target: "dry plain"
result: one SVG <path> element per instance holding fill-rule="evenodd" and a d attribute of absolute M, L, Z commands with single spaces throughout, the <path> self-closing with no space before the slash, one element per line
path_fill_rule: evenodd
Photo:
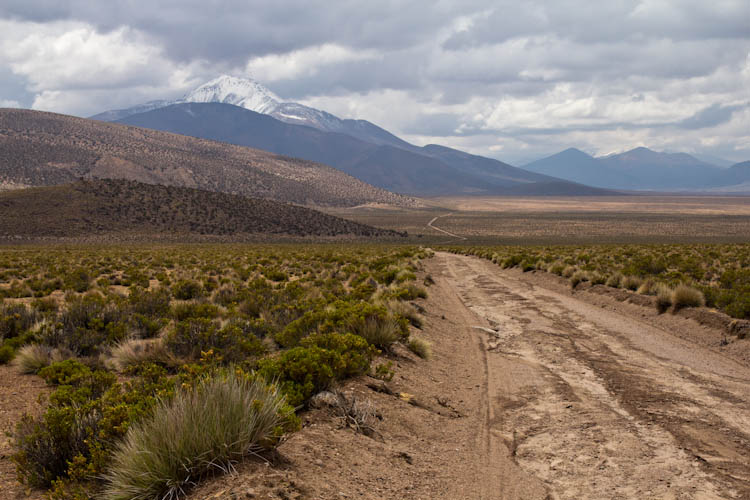
<path fill-rule="evenodd" d="M 421 209 L 394 209 L 366 206 L 349 209 L 332 209 L 330 213 L 375 226 L 406 231 L 427 243 L 446 242 L 445 234 L 428 227 L 428 223 L 435 217 L 440 217 L 433 225 L 468 239 L 471 244 L 540 244 L 718 242 L 743 242 L 750 239 L 750 198 L 738 196 L 686 196 L 641 195 L 605 197 L 490 197 L 433 198 L 427 201 L 432 206 Z"/>

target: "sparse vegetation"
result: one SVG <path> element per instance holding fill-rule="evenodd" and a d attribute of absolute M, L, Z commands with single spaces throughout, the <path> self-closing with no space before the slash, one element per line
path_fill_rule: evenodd
<path fill-rule="evenodd" d="M 285 402 L 293 408 L 305 407 L 311 396 L 345 378 L 374 371 L 384 378 L 393 377 L 392 365 L 385 362 L 372 369 L 372 360 L 396 342 L 407 343 L 410 325 L 420 325 L 422 319 L 414 304 L 427 294 L 416 282 L 418 260 L 428 254 L 417 248 L 352 246 L 202 246 L 69 248 L 65 253 L 36 248 L 0 250 L 0 358 L 13 360 L 19 371 L 39 374 L 52 388 L 47 407 L 39 415 L 23 417 L 12 436 L 19 479 L 29 486 L 47 488 L 55 500 L 93 498 L 152 498 L 154 494 L 178 496 L 192 481 L 220 468 L 229 469 L 244 453 L 274 445 L 282 430 L 294 428 L 296 416 L 274 410 L 277 422 L 237 449 L 232 436 L 223 446 L 216 436 L 233 426 L 217 417 L 209 406 L 228 395 L 218 386 L 251 384 L 274 396 L 270 409 Z M 186 467 L 178 471 L 166 456 L 142 452 L 163 447 L 155 430 L 191 436 L 169 451 L 184 460 Z M 257 418 L 267 403 L 249 402 L 246 396 L 231 413 L 235 417 L 245 410 L 247 419 Z M 191 428 L 190 412 L 210 420 L 210 428 Z M 202 455 L 205 446 L 222 452 L 215 456 Z M 105 494 L 101 479 L 109 478 Z"/>
<path fill-rule="evenodd" d="M 521 267 L 522 262 L 535 262 L 535 268 L 568 278 L 574 287 L 587 275 L 593 285 L 603 283 L 610 287 L 621 288 L 656 297 L 657 307 L 661 312 L 673 306 L 677 309 L 704 305 L 717 308 L 735 318 L 750 320 L 750 244 L 657 244 L 649 245 L 508 246 L 502 247 L 449 247 L 449 251 L 480 256 L 506 267 Z"/>

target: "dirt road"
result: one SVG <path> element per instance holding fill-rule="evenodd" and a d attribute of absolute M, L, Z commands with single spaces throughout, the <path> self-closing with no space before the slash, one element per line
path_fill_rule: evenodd
<path fill-rule="evenodd" d="M 504 271 L 488 261 L 439 252 L 434 261 L 441 275 L 469 309 L 477 315 L 476 331 L 484 336 L 488 417 L 485 431 L 491 448 L 507 449 L 520 468 L 546 486 L 549 499 L 705 499 L 750 498 L 750 368 L 713 351 L 682 340 L 637 318 L 593 305 L 565 293 L 539 287 L 519 273 Z M 497 491 L 487 493 L 486 498 L 511 498 Z"/>

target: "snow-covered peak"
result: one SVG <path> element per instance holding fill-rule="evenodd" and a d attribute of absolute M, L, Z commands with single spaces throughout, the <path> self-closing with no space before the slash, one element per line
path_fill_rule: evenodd
<path fill-rule="evenodd" d="M 236 105 L 257 112 L 267 114 L 273 112 L 282 100 L 263 85 L 251 79 L 240 78 L 227 75 L 223 75 L 202 85 L 185 95 L 180 102 L 197 102 L 201 103 L 216 102 Z"/>

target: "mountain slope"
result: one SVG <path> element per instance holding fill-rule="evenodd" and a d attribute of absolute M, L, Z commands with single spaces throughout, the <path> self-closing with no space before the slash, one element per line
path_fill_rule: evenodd
<path fill-rule="evenodd" d="M 92 180 L 57 186 L 26 189 L 0 193 L 0 238 L 17 237 L 76 237 L 107 234 L 112 235 L 138 234 L 143 235 L 214 235 L 240 238 L 252 235 L 325 236 L 397 236 L 394 232 L 371 227 L 298 206 L 188 188 L 145 184 L 127 180 Z"/>
<path fill-rule="evenodd" d="M 372 186 L 330 167 L 313 162 L 279 156 L 263 151 L 162 132 L 30 110 L 0 109 L 0 183 L 33 186 L 61 184 L 73 181 L 81 177 L 121 178 L 156 184 L 175 185 L 307 205 L 334 206 L 351 206 L 369 203 L 380 203 L 404 206 L 415 206 L 417 201 Z"/>
<path fill-rule="evenodd" d="M 118 122 L 126 124 L 223 141 L 263 149 L 281 154 L 298 157 L 331 165 L 366 182 L 389 190 L 422 196 L 460 194 L 508 194 L 516 187 L 535 182 L 554 182 L 559 180 L 521 170 L 500 162 L 437 146 L 406 149 L 362 141 L 346 134 L 327 132 L 310 127 L 280 122 L 272 117 L 230 105 L 211 103 L 204 104 L 182 103 L 127 117 Z M 564 189 L 575 191 L 576 184 Z"/>

